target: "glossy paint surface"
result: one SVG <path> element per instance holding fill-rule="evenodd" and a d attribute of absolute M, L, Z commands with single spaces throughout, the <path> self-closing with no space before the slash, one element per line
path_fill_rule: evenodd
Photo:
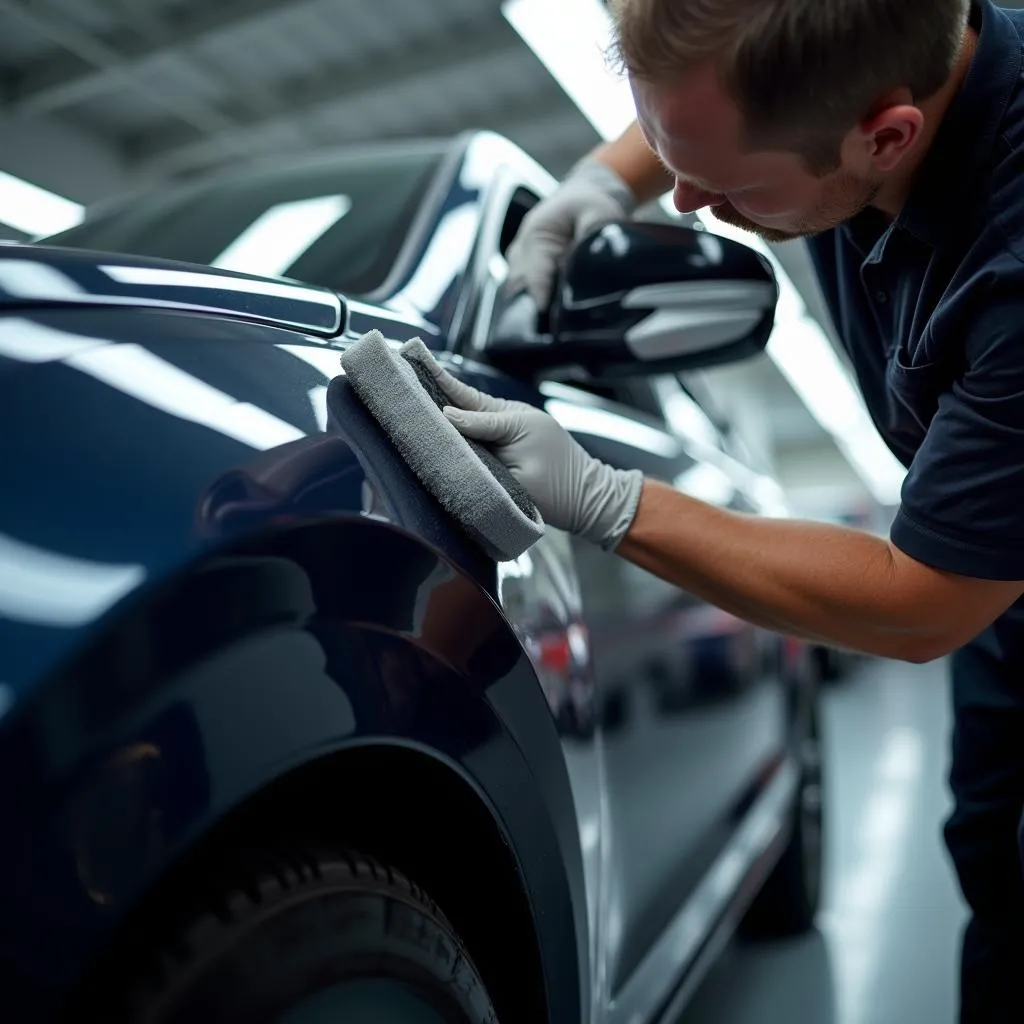
<path fill-rule="evenodd" d="M 0 674 L 9 697 L 0 750 L 8 774 L 23 784 L 4 793 L 6 832 L 23 840 L 4 849 L 2 950 L 18 967 L 11 991 L 39 1001 L 54 982 L 63 982 L 179 847 L 236 803 L 284 771 L 359 739 L 412 743 L 447 761 L 484 794 L 515 843 L 527 885 L 547 889 L 544 927 L 562 979 L 576 975 L 576 942 L 586 940 L 586 903 L 572 797 L 551 714 L 529 661 L 493 601 L 496 570 L 433 505 L 335 371 L 338 350 L 259 326 L 158 312 L 56 311 L 0 318 L 0 418 L 5 437 L 0 473 L 19 483 L 0 508 L 5 575 L 0 594 Z M 553 1001 L 578 1016 L 579 982 L 552 994 Z"/>
<path fill-rule="evenodd" d="M 726 912 L 763 849 L 737 855 L 735 842 L 754 807 L 784 775 L 795 686 L 772 659 L 772 640 L 553 530 L 516 563 L 490 563 L 434 505 L 339 375 L 343 344 L 375 326 L 395 342 L 421 336 L 458 375 L 485 391 L 542 405 L 596 455 L 685 487 L 710 475 L 676 426 L 566 385 L 542 389 L 487 368 L 472 344 L 484 337 L 505 210 L 514 189 L 548 187 L 535 167 L 493 136 L 480 136 L 448 164 L 387 284 L 375 295 L 345 302 L 347 332 L 333 336 L 294 329 L 280 307 L 210 313 L 165 307 L 138 295 L 136 308 L 23 296 L 0 306 L 0 567 L 0 764 L 20 785 L 0 788 L 0 827 L 14 840 L 0 847 L 0 969 L 8 1004 L 43 1014 L 154 881 L 224 815 L 289 772 L 318 759 L 369 745 L 413 750 L 473 792 L 510 851 L 532 918 L 552 1022 L 641 1021 L 656 1013 Z M 724 503 L 743 507 L 743 484 L 726 479 Z"/>

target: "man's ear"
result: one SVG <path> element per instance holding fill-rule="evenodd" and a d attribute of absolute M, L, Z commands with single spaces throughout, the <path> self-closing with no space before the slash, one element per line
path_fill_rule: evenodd
<path fill-rule="evenodd" d="M 865 155 L 875 170 L 887 172 L 896 167 L 920 137 L 924 124 L 924 113 L 913 102 L 909 91 L 901 90 L 881 99 L 858 125 L 857 134 Z"/>

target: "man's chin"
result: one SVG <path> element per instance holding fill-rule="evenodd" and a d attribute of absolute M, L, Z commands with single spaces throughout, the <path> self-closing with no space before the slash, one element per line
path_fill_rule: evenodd
<path fill-rule="evenodd" d="M 791 241 L 818 233 L 813 231 L 798 231 L 792 232 L 766 227 L 747 218 L 738 212 L 729 202 L 712 208 L 712 212 L 716 218 L 729 225 L 751 233 L 768 242 L 777 243 Z"/>

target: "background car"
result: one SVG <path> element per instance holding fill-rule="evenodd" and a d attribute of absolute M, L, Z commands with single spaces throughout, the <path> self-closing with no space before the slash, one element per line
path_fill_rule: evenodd
<path fill-rule="evenodd" d="M 728 455 L 676 371 L 757 351 L 771 329 L 776 291 L 768 263 L 741 245 L 678 226 L 613 224 L 577 245 L 540 325 L 503 294 L 504 254 L 526 210 L 555 183 L 522 152 L 493 134 L 469 134 L 452 143 L 407 145 L 281 161 L 130 198 L 41 245 L 0 247 L 0 469 L 5 488 L 0 510 L 0 675 L 6 707 L 0 723 L 0 971 L 5 1019 L 263 1020 L 620 1022 L 655 1021 L 682 1005 L 735 926 L 780 933 L 810 927 L 818 901 L 821 849 L 821 759 L 814 676 L 804 649 L 718 613 L 647 572 L 554 530 L 514 562 L 491 562 L 431 500 L 340 376 L 339 351 L 373 326 L 397 342 L 421 336 L 452 372 L 487 392 L 544 406 L 594 454 L 739 511 L 778 513 L 771 484 Z"/>

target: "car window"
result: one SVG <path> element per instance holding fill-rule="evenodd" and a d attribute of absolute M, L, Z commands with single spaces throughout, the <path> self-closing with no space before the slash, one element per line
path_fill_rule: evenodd
<path fill-rule="evenodd" d="M 261 169 L 222 174 L 212 179 L 134 198 L 102 212 L 70 230 L 42 241 L 49 244 L 172 259 L 275 277 L 286 277 L 350 294 L 366 294 L 383 283 L 412 224 L 430 182 L 443 157 L 443 150 L 424 147 L 342 154 L 274 164 Z"/>

